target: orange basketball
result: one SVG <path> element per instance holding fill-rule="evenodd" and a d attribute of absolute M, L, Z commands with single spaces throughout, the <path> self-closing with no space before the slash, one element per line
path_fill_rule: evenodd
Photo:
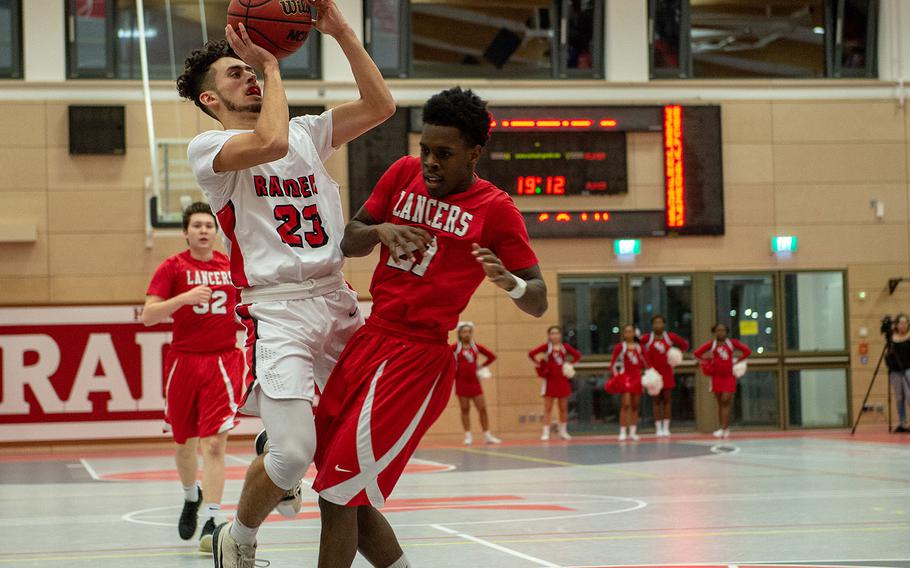
<path fill-rule="evenodd" d="M 243 23 L 252 41 L 270 52 L 280 59 L 291 55 L 303 45 L 312 27 L 313 19 L 307 0 L 231 0 L 228 8 L 227 21 L 236 31 L 238 23 Z"/>

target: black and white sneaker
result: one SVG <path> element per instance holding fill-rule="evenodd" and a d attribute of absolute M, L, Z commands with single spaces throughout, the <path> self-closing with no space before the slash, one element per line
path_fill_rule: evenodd
<path fill-rule="evenodd" d="M 197 501 L 184 501 L 183 508 L 178 523 L 178 532 L 181 539 L 188 540 L 195 534 L 197 527 L 197 519 L 198 511 L 203 501 L 202 489 L 200 487 Z"/>
<path fill-rule="evenodd" d="M 208 553 L 212 552 L 213 535 L 215 528 L 215 524 L 214 519 L 210 517 L 205 523 L 200 533 L 199 544 L 199 551 Z"/>
<path fill-rule="evenodd" d="M 230 534 L 230 523 L 224 523 L 215 528 L 213 535 L 213 544 L 212 553 L 215 568 L 253 568 L 258 565 L 255 558 L 256 544 L 250 545 L 242 545 L 233 540 Z M 263 562 L 259 565 L 267 566 L 268 562 Z"/>
<path fill-rule="evenodd" d="M 302 484 L 299 480 L 294 487 L 283 495 L 280 501 L 276 506 L 276 510 L 283 516 L 287 518 L 295 518 L 302 508 Z M 268 436 L 266 430 L 263 430 L 256 436 L 254 444 L 257 455 L 263 455 L 269 450 Z"/>

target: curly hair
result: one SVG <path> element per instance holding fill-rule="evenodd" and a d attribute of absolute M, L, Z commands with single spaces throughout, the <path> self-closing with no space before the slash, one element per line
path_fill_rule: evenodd
<path fill-rule="evenodd" d="M 216 61 L 224 57 L 237 57 L 225 40 L 209 40 L 202 48 L 193 50 L 185 62 L 184 72 L 177 79 L 177 89 L 180 96 L 192 101 L 195 105 L 212 118 L 216 118 L 212 112 L 199 101 L 200 94 L 213 86 L 211 67 Z"/>
<path fill-rule="evenodd" d="M 218 223 L 216 217 L 208 203 L 200 202 L 194 202 L 184 210 L 182 217 L 182 224 L 184 232 L 188 230 L 191 219 L 194 214 L 206 214 L 212 217 L 215 222 L 215 226 L 217 231 Z"/>
<path fill-rule="evenodd" d="M 487 101 L 482 99 L 469 89 L 464 90 L 460 87 L 455 87 L 436 94 L 427 101 L 423 108 L 423 122 L 427 124 L 455 127 L 459 130 L 463 138 L 471 145 L 485 146 L 489 138 L 492 116 L 487 109 Z"/>

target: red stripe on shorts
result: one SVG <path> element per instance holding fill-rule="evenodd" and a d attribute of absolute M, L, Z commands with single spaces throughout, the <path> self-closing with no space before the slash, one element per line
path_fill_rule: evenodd
<path fill-rule="evenodd" d="M 248 372 L 244 379 L 243 393 L 241 399 L 238 403 L 238 407 L 243 407 L 257 380 L 256 373 L 256 342 L 258 339 L 258 321 L 251 315 L 248 304 L 238 304 L 235 311 L 240 318 L 241 323 L 246 331 L 245 348 L 245 355 Z"/>

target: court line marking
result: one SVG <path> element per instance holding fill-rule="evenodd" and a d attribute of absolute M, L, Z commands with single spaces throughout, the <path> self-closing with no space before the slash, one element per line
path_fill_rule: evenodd
<path fill-rule="evenodd" d="M 549 568 L 558 568 L 558 565 L 517 551 L 474 536 L 451 529 L 441 525 L 431 524 L 430 527 L 438 530 L 458 537 L 509 555 L 542 566 Z"/>
<path fill-rule="evenodd" d="M 735 445 L 729 444 L 719 443 L 711 446 L 710 451 L 713 454 L 729 456 L 735 455 L 741 452 L 741 448 Z M 730 568 L 737 568 L 731 565 Z"/>
<path fill-rule="evenodd" d="M 605 470 L 632 477 L 651 479 L 656 479 L 662 477 L 657 475 L 626 470 L 607 464 L 579 464 L 571 462 L 528 456 L 506 452 L 476 449 L 472 448 L 456 448 L 463 452 L 468 453 L 508 458 L 523 461 L 577 468 Z"/>
<path fill-rule="evenodd" d="M 85 458 L 80 458 L 79 461 L 82 466 L 94 481 L 104 481 L 98 474 Z"/>

